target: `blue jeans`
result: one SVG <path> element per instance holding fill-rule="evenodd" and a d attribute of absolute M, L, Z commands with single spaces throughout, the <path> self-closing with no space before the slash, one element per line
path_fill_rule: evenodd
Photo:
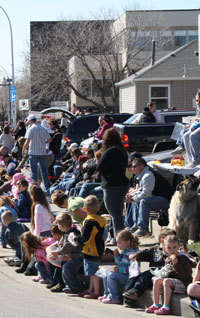
<path fill-rule="evenodd" d="M 129 278 L 129 274 L 124 274 L 117 272 L 108 272 L 106 276 L 106 277 L 103 278 L 104 286 L 104 294 L 108 297 L 114 300 L 120 300 L 122 292 Z"/>
<path fill-rule="evenodd" d="M 45 191 L 47 191 L 49 187 L 50 184 L 48 178 L 47 164 L 47 160 L 48 156 L 46 155 L 41 156 L 33 155 L 29 155 L 29 159 L 31 171 L 31 177 L 36 183 L 38 180 L 38 163 L 40 168 L 42 179 L 42 180 L 44 184 Z"/>
<path fill-rule="evenodd" d="M 80 269 L 82 264 L 82 258 L 80 257 L 78 258 L 73 258 L 66 262 L 62 267 L 62 277 L 65 285 L 69 286 L 69 287 L 72 291 L 79 292 L 83 291 L 85 289 L 83 284 L 81 280 L 78 275 Z"/>
<path fill-rule="evenodd" d="M 184 143 L 183 138 L 184 134 L 189 131 L 189 127 L 188 129 L 182 129 L 182 130 L 179 135 L 176 142 L 177 145 L 184 147 Z"/>
<path fill-rule="evenodd" d="M 50 283 L 54 282 L 53 281 L 51 276 L 44 263 L 42 262 L 36 262 L 35 267 L 38 271 L 42 278 L 42 279 L 50 281 L 48 282 Z"/>
<path fill-rule="evenodd" d="M 124 186 L 103 188 L 104 197 L 104 203 L 106 208 L 108 212 L 111 217 L 113 226 L 114 237 L 116 237 L 116 234 L 120 231 L 124 229 L 123 209 L 124 207 L 125 196 L 128 190 L 128 185 Z"/>
<path fill-rule="evenodd" d="M 49 190 L 50 194 L 51 194 L 56 190 L 58 189 L 63 191 L 63 192 L 67 191 L 69 187 L 74 181 L 75 180 L 71 178 L 72 176 L 71 172 L 70 174 L 65 175 L 60 181 L 59 183 L 54 186 L 51 186 Z"/>
<path fill-rule="evenodd" d="M 199 155 L 200 148 L 200 128 L 197 129 L 191 132 L 190 130 L 183 135 L 183 139 L 185 148 L 186 150 L 186 154 L 190 162 L 200 161 L 200 153 Z"/>
<path fill-rule="evenodd" d="M 153 196 L 148 198 L 143 199 L 138 202 L 132 202 L 131 206 L 133 223 L 140 229 L 142 229 L 148 231 L 149 225 L 149 215 L 150 211 L 154 210 L 158 210 L 162 209 L 167 210 L 169 207 L 169 203 L 167 199 L 163 197 L 157 196 Z"/>
<path fill-rule="evenodd" d="M 100 199 L 104 198 L 103 197 L 103 190 L 100 183 L 84 183 L 81 188 L 78 196 L 84 198 L 85 198 L 89 195 L 95 195 Z"/>

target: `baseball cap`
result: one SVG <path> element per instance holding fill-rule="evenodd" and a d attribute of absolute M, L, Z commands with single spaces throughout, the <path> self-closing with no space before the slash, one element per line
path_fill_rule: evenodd
<path fill-rule="evenodd" d="M 71 151 L 79 148 L 78 144 L 77 143 L 73 143 L 69 146 L 68 150 Z"/>
<path fill-rule="evenodd" d="M 29 115 L 27 118 L 27 122 L 31 121 L 32 120 L 36 120 L 37 119 L 35 115 Z"/>

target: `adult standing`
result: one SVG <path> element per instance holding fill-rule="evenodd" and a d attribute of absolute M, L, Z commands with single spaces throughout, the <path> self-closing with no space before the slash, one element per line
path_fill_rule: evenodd
<path fill-rule="evenodd" d="M 127 153 L 124 148 L 119 134 L 114 127 L 106 130 L 103 136 L 102 155 L 98 163 L 97 167 L 97 171 L 99 171 L 101 176 L 101 185 L 103 189 L 105 206 L 111 218 L 113 226 L 114 238 L 118 232 L 124 228 L 123 211 L 124 206 L 125 196 L 128 190 L 129 185 L 129 181 L 125 175 L 128 164 L 128 157 Z"/>
<path fill-rule="evenodd" d="M 49 134 L 45 128 L 41 126 L 34 115 L 29 115 L 27 119 L 27 123 L 28 123 L 30 127 L 28 129 L 25 136 L 26 141 L 25 141 L 22 152 L 23 158 L 26 154 L 26 149 L 29 148 L 28 152 L 31 171 L 31 177 L 36 183 L 38 180 L 38 163 L 40 168 L 42 178 L 44 185 L 45 191 L 47 191 L 49 187 L 48 175 L 47 168 L 47 163 L 48 153 L 46 149 L 46 143 L 50 143 L 51 142 L 51 138 Z"/>

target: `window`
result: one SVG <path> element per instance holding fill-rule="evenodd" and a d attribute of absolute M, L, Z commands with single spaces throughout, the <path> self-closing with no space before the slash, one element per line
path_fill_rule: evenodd
<path fill-rule="evenodd" d="M 158 109 L 162 109 L 170 107 L 170 86 L 168 85 L 150 85 L 149 88 L 149 100 L 156 103 Z"/>
<path fill-rule="evenodd" d="M 189 42 L 195 40 L 199 39 L 198 38 L 198 31 L 196 30 L 189 30 L 188 33 L 188 40 Z"/>
<path fill-rule="evenodd" d="M 182 45 L 186 44 L 186 31 L 184 30 L 180 30 L 178 31 L 174 31 L 174 46 L 177 47 L 184 46 Z"/>
<path fill-rule="evenodd" d="M 162 49 L 167 50 L 172 49 L 172 35 L 171 31 L 161 31 L 160 34 L 160 38 L 159 40 L 160 46 Z"/>
<path fill-rule="evenodd" d="M 152 32 L 148 31 L 138 31 L 136 32 L 132 32 L 132 38 L 134 42 L 134 46 L 140 48 L 147 49 L 151 48 L 152 44 Z"/>

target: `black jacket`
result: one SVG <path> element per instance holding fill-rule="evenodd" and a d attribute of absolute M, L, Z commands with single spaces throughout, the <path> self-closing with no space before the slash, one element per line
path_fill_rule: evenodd
<path fill-rule="evenodd" d="M 25 232 L 30 230 L 29 229 L 25 224 L 18 222 L 11 222 L 7 227 L 5 233 L 5 238 L 8 242 L 11 241 L 16 243 L 16 245 L 19 241 L 19 237 Z"/>
<path fill-rule="evenodd" d="M 129 181 L 125 174 L 126 173 L 126 169 L 128 165 L 128 156 L 126 151 L 117 147 L 113 146 L 113 147 L 108 148 L 103 154 L 100 159 L 97 166 L 97 171 L 99 171 L 101 175 L 101 183 L 102 187 L 122 186 L 130 184 L 129 183 Z"/>

